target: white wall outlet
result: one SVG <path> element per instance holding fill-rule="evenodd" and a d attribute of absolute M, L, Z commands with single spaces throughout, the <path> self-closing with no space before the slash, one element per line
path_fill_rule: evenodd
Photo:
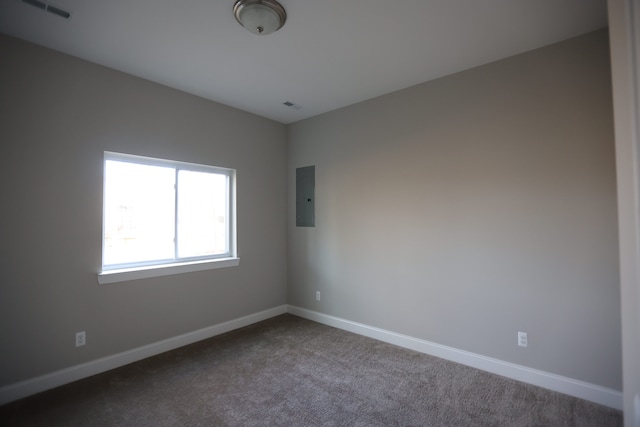
<path fill-rule="evenodd" d="M 518 332 L 518 345 L 526 348 L 528 345 L 528 336 L 526 332 Z"/>
<path fill-rule="evenodd" d="M 76 347 L 84 346 L 86 343 L 86 331 L 76 332 L 75 341 Z"/>
<path fill-rule="evenodd" d="M 321 299 L 320 291 L 316 291 L 316 301 L 320 301 Z"/>

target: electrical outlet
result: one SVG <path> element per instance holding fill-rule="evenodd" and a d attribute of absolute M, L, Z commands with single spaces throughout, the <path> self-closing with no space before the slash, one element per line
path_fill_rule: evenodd
<path fill-rule="evenodd" d="M 528 336 L 526 332 L 518 332 L 518 345 L 526 348 L 528 345 Z"/>
<path fill-rule="evenodd" d="M 76 332 L 75 341 L 76 347 L 80 347 L 85 345 L 86 343 L 86 331 Z"/>
<path fill-rule="evenodd" d="M 316 291 L 316 301 L 320 301 L 321 299 L 320 291 Z"/>

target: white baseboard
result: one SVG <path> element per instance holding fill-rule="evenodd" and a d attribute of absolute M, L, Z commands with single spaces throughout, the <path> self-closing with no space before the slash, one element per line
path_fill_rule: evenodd
<path fill-rule="evenodd" d="M 289 305 L 287 311 L 292 314 L 330 326 L 437 357 L 459 363 L 509 378 L 534 385 L 620 410 L 623 408 L 623 396 L 622 392 L 582 381 L 534 369 L 450 347 L 385 330 L 298 307 Z"/>
<path fill-rule="evenodd" d="M 621 410 L 623 406 L 622 392 L 581 381 L 538 370 L 438 344 L 374 327 L 294 306 L 283 305 L 188 333 L 127 351 L 57 371 L 0 388 L 0 405 L 119 367 L 205 339 L 265 320 L 287 312 L 320 323 L 358 334 L 486 371 Z"/>
<path fill-rule="evenodd" d="M 168 351 L 205 339 L 265 320 L 287 312 L 287 305 L 277 307 L 218 324 L 134 349 L 81 364 L 27 380 L 5 386 L 0 388 L 0 405 L 14 401 L 27 396 L 47 390 L 119 367 Z"/>

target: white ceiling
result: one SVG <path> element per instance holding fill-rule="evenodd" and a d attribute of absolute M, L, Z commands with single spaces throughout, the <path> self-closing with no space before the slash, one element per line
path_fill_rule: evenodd
<path fill-rule="evenodd" d="M 56 0 L 51 3 L 72 13 L 72 18 L 66 20 L 15 0 L 0 0 L 0 31 L 7 34 L 202 97 L 284 123 L 289 123 L 433 79 L 602 28 L 607 26 L 606 0 L 279 0 L 289 14 L 285 27 L 268 36 L 256 36 L 237 24 L 232 12 L 234 0 Z M 286 100 L 301 106 L 297 111 L 283 105 Z"/>

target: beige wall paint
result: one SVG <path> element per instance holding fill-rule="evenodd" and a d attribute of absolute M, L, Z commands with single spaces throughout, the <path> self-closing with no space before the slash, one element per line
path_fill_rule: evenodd
<path fill-rule="evenodd" d="M 286 131 L 284 125 L 39 47 L 0 35 L 0 193 L 3 199 L 0 216 L 0 386 L 86 362 L 284 304 L 286 300 Z M 234 168 L 238 171 L 238 230 L 240 265 L 235 267 L 99 286 L 96 277 L 101 264 L 102 164 L 104 150 Z M 76 349 L 74 343 L 75 331 L 87 331 L 87 346 Z"/>
<path fill-rule="evenodd" d="M 621 346 L 615 166 L 608 38 L 605 30 L 403 90 L 290 125 L 288 134 L 289 176 L 289 259 L 288 302 L 293 305 L 621 391 Z M 316 228 L 295 228 L 295 167 L 316 165 Z M 526 350 L 516 345 L 517 331 L 529 332 L 529 346 Z M 321 291 L 322 301 L 315 301 L 315 291 Z"/>

